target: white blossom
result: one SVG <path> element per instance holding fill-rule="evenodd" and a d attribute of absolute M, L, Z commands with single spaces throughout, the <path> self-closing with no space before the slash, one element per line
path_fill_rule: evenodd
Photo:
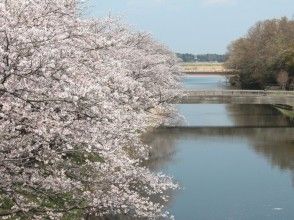
<path fill-rule="evenodd" d="M 151 200 L 151 195 L 157 195 L 162 201 L 166 200 L 165 191 L 178 187 L 170 178 L 162 174 L 155 174 L 141 164 L 148 157 L 149 147 L 142 143 L 140 136 L 151 127 L 156 127 L 169 117 L 173 109 L 169 103 L 176 95 L 180 94 L 179 73 L 176 57 L 166 48 L 152 39 L 148 34 L 135 32 L 116 19 L 84 20 L 79 17 L 79 6 L 77 0 L 0 0 L 0 218 L 21 217 L 29 219 L 60 219 L 64 214 L 80 209 L 101 215 L 122 213 L 140 217 L 155 218 L 166 215 L 162 205 Z"/>

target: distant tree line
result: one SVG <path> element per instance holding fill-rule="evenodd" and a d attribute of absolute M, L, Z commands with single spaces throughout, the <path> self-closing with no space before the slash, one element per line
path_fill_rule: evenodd
<path fill-rule="evenodd" d="M 245 89 L 262 89 L 275 88 L 292 90 L 294 86 L 294 20 L 284 17 L 280 19 L 267 20 L 259 22 L 249 29 L 247 35 L 232 42 L 228 49 L 228 53 L 229 57 L 226 63 L 227 68 L 234 69 L 236 70 L 236 77 L 231 78 L 231 84 L 237 87 Z"/>
<path fill-rule="evenodd" d="M 213 54 L 203 54 L 199 55 L 196 55 L 196 60 L 200 62 L 225 62 L 227 59 L 227 55 Z"/>
<path fill-rule="evenodd" d="M 187 53 L 181 54 L 182 53 L 177 53 L 177 56 L 184 62 L 225 62 L 227 59 L 227 55 L 213 54 L 202 54 L 196 55 Z"/>
<path fill-rule="evenodd" d="M 194 62 L 196 61 L 195 56 L 194 54 L 184 53 L 185 54 L 178 53 L 176 54 L 178 58 L 179 58 L 184 62 Z"/>

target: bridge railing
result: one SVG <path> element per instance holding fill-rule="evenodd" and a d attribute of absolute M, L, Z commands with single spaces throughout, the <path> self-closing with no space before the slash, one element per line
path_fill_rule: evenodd
<path fill-rule="evenodd" d="M 283 91 L 277 90 L 279 91 L 273 90 L 188 90 L 184 93 L 188 96 L 233 96 L 294 96 L 294 91 Z"/>

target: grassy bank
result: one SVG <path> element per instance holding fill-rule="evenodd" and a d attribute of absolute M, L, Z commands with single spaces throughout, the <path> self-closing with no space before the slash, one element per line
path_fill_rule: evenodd
<path fill-rule="evenodd" d="M 292 106 L 289 106 L 286 108 L 279 106 L 274 105 L 274 107 L 284 115 L 292 120 L 294 120 L 294 112 L 293 108 L 294 107 L 290 108 Z"/>

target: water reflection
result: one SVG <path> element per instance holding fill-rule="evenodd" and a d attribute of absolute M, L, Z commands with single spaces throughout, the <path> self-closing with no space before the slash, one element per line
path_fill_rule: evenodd
<path fill-rule="evenodd" d="M 203 105 L 178 105 L 179 109 L 189 123 L 183 127 L 173 128 L 161 128 L 151 134 L 148 143 L 153 147 L 152 158 L 157 158 L 150 161 L 150 167 L 157 171 L 162 171 L 175 177 L 181 184 L 185 190 L 176 193 L 169 205 L 169 210 L 175 214 L 176 219 L 205 219 L 209 220 L 220 219 L 257 219 L 294 219 L 294 212 L 292 208 L 294 201 L 294 192 L 292 180 L 294 171 L 294 132 L 293 123 L 269 105 Z"/>
<path fill-rule="evenodd" d="M 227 80 L 226 76 L 218 75 L 206 75 L 192 74 L 188 75 L 188 74 L 183 77 L 183 85 L 184 83 L 186 89 L 195 90 L 207 90 L 222 89 L 226 89 L 228 86 Z"/>
<path fill-rule="evenodd" d="M 177 139 L 176 141 L 175 136 L 172 132 L 170 133 L 166 132 L 166 129 L 157 129 L 152 132 L 147 133 L 144 137 L 143 139 L 144 143 L 150 146 L 151 147 L 149 160 L 143 165 L 147 166 L 153 170 L 160 170 L 160 168 L 164 165 L 172 162 L 173 158 L 176 153 L 176 149 Z"/>
<path fill-rule="evenodd" d="M 150 167 L 154 169 L 160 169 L 168 163 L 172 163 L 177 150 L 180 139 L 189 140 L 198 140 L 201 138 L 219 138 L 246 139 L 250 144 L 255 152 L 266 157 L 273 166 L 277 166 L 282 170 L 288 169 L 289 170 L 294 170 L 294 128 L 291 127 L 287 128 L 253 128 L 231 127 L 200 128 L 187 127 L 183 128 L 160 128 L 149 134 L 150 138 L 147 143 L 153 148 L 151 157 L 153 159 L 149 161 Z"/>
<path fill-rule="evenodd" d="M 186 124 L 177 128 L 161 128 L 147 134 L 144 138 L 145 142 L 153 147 L 150 156 L 150 160 L 145 164 L 155 171 L 162 171 L 172 176 L 180 183 L 184 190 L 174 192 L 167 209 L 174 214 L 176 219 L 183 220 L 261 220 L 294 219 L 294 212 L 293 208 L 294 200 L 294 123 L 289 120 L 269 105 L 228 105 L 197 104 L 193 105 L 178 105 L 179 112 L 186 118 Z M 190 76 L 183 79 L 186 89 L 214 89 L 225 88 L 225 76 L 208 76 L 198 77 Z M 133 219 L 125 217 L 112 218 L 107 219 Z"/>
<path fill-rule="evenodd" d="M 272 166 L 276 166 L 282 170 L 288 170 L 292 172 L 293 186 L 294 186 L 294 130 L 290 128 L 285 130 L 268 130 L 268 132 L 258 132 L 264 134 L 262 139 L 256 135 L 250 138 L 254 151 L 260 155 L 264 156 L 268 160 Z M 254 112 L 253 117 L 260 115 L 264 115 L 259 123 L 263 124 L 274 123 L 274 125 L 283 125 L 288 124 L 289 127 L 294 125 L 293 121 L 288 118 L 284 116 L 280 117 L 272 117 L 273 112 L 276 115 L 281 115 L 279 111 L 272 108 L 261 108 L 255 105 L 246 105 L 246 107 L 240 105 L 236 105 L 232 106 L 228 105 L 227 108 L 229 112 L 240 112 L 246 115 L 249 108 L 250 112 Z M 241 117 L 237 114 L 231 114 L 232 117 L 236 124 L 238 125 L 246 123 L 247 118 Z"/>
<path fill-rule="evenodd" d="M 152 152 L 152 159 L 149 164 L 152 169 L 165 172 L 175 177 L 185 189 L 176 193 L 168 208 L 175 215 L 176 219 L 220 220 L 224 219 L 243 220 L 259 220 L 294 219 L 294 191 L 292 182 L 294 170 L 294 132 L 293 123 L 269 105 L 200 105 L 179 105 L 178 108 L 186 119 L 186 123 L 183 127 L 173 128 L 161 128 L 151 134 L 147 142 L 157 149 Z M 220 76 L 210 77 L 205 76 L 201 77 L 187 77 L 183 80 L 187 89 L 222 89 L 226 87 Z"/>
<path fill-rule="evenodd" d="M 267 126 L 289 126 L 294 125 L 294 122 L 289 119 L 281 114 L 280 112 L 270 105 L 264 105 L 232 104 L 228 105 L 224 104 L 181 104 L 176 106 L 180 114 L 184 116 L 185 122 L 180 125 L 185 126 L 210 127 L 226 126 L 230 126 L 234 127 L 239 126 L 258 126 L 262 127 Z"/>
<path fill-rule="evenodd" d="M 290 126 L 294 125 L 293 121 L 292 121 L 288 118 L 280 113 L 277 109 L 270 105 L 265 105 L 247 104 L 239 105 L 241 104 L 237 104 L 235 105 L 226 105 L 226 109 L 228 113 L 227 113 L 233 122 L 235 126 L 249 125 L 268 126 Z"/>
<path fill-rule="evenodd" d="M 292 175 L 292 183 L 294 188 L 294 140 L 293 136 L 294 132 L 293 130 L 288 134 L 292 136 L 292 138 L 289 138 L 289 136 L 282 135 L 280 133 L 276 135 L 284 137 L 285 138 L 272 138 L 271 141 L 270 141 L 265 144 L 257 140 L 259 139 L 252 140 L 253 144 L 253 148 L 256 153 L 265 157 L 272 166 L 276 166 L 277 167 L 281 170 L 288 171 L 286 170 L 291 171 Z M 271 137 L 276 136 L 271 133 L 270 135 Z M 278 142 L 277 139 L 281 139 Z"/>
<path fill-rule="evenodd" d="M 239 220 L 286 219 L 294 219 L 294 211 L 292 207 L 294 203 L 294 192 L 292 179 L 294 179 L 294 129 L 290 121 L 270 106 L 264 105 L 187 105 L 179 106 L 186 117 L 194 125 L 199 125 L 198 127 L 166 128 L 161 128 L 147 134 L 144 138 L 144 142 L 152 146 L 152 150 L 150 154 L 150 159 L 145 165 L 157 172 L 161 171 L 174 177 L 181 185 L 183 189 L 175 192 L 171 192 L 171 198 L 167 206 L 169 211 L 175 215 L 176 219 L 224 220 L 229 219 Z M 108 219 L 127 220 L 133 218 L 122 216 Z M 212 117 L 218 127 L 213 127 L 213 121 L 209 121 Z M 243 127 L 250 125 L 256 128 Z M 290 126 L 288 127 L 274 127 L 276 126 Z M 261 128 L 257 126 L 270 126 Z"/>
<path fill-rule="evenodd" d="M 157 160 L 152 162 L 151 166 L 158 171 L 163 171 L 175 177 L 185 189 L 177 193 L 169 206 L 170 211 L 175 214 L 176 219 L 259 219 L 294 219 L 294 213 L 292 206 L 294 202 L 294 191 L 290 183 L 294 167 L 294 128 L 257 128 L 251 129 L 238 127 L 208 128 L 187 128 L 162 128 L 152 135 L 155 139 L 149 143 L 158 148 L 159 156 L 169 151 L 169 147 L 172 146 L 172 157 Z M 281 212 L 276 212 L 279 208 L 283 208 Z M 285 171 L 290 171 L 290 179 L 288 173 Z"/>

